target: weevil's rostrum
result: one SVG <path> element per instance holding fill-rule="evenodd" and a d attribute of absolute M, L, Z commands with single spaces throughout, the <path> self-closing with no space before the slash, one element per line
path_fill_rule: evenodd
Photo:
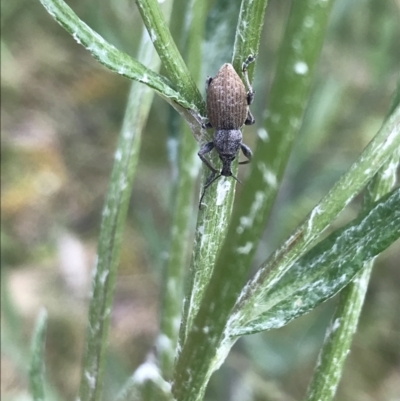
<path fill-rule="evenodd" d="M 220 69 L 214 78 L 209 77 L 206 82 L 207 98 L 207 114 L 209 122 L 206 127 L 215 129 L 213 140 L 203 145 L 198 153 L 203 163 L 212 171 L 205 184 L 202 195 L 200 199 L 200 206 L 206 190 L 215 180 L 222 176 L 231 176 L 238 181 L 231 171 L 231 165 L 238 153 L 240 148 L 247 160 L 238 163 L 245 164 L 250 162 L 252 155 L 251 149 L 242 143 L 242 134 L 240 129 L 244 124 L 249 125 L 254 123 L 254 119 L 250 112 L 249 108 L 254 96 L 254 92 L 251 87 L 247 75 L 247 67 L 254 60 L 254 56 L 250 55 L 243 64 L 242 69 L 245 79 L 247 87 L 247 91 L 242 81 L 231 64 L 224 64 Z M 213 150 L 215 148 L 222 163 L 222 168 L 220 172 L 210 164 L 205 155 Z"/>

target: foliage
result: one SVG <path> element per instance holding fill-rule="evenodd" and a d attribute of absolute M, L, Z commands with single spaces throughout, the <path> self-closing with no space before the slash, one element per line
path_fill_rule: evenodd
<path fill-rule="evenodd" d="M 138 164 L 142 132 L 149 114 L 154 92 L 174 108 L 186 122 L 178 139 L 177 173 L 171 205 L 171 227 L 169 255 L 164 271 L 159 334 L 155 342 L 157 355 L 150 354 L 121 388 L 117 400 L 202 400 L 213 372 L 220 367 L 235 342 L 242 336 L 281 327 L 312 310 L 342 290 L 342 295 L 306 397 L 310 400 L 332 400 L 343 369 L 343 364 L 356 328 L 373 260 L 400 237 L 400 190 L 394 186 L 400 146 L 400 117 L 399 86 L 386 119 L 368 145 L 292 233 L 269 257 L 264 257 L 253 277 L 248 279 L 256 251 L 280 188 L 302 123 L 334 0 L 293 2 L 281 44 L 264 120 L 259 125 L 255 155 L 234 209 L 235 181 L 223 178 L 210 188 L 204 200 L 205 206 L 198 213 L 189 272 L 187 265 L 193 209 L 193 198 L 198 170 L 196 158 L 197 143 L 205 141 L 209 135 L 201 125 L 206 108 L 198 87 L 207 57 L 201 58 L 202 37 L 218 32 L 221 26 L 217 24 L 205 31 L 207 8 L 203 0 L 192 0 L 183 7 L 184 21 L 179 31 L 181 42 L 175 43 L 168 27 L 173 5 L 171 1 L 164 1 L 162 7 L 156 0 L 136 0 L 137 6 L 145 26 L 136 59 L 119 50 L 82 21 L 62 0 L 40 0 L 48 12 L 105 67 L 133 81 L 116 150 L 106 199 L 104 204 L 91 291 L 79 395 L 81 401 L 98 401 L 102 396 L 112 302 L 130 196 Z M 261 54 L 260 43 L 267 0 L 255 0 L 251 2 L 242 1 L 237 22 L 227 7 L 238 8 L 237 2 L 228 5 L 216 1 L 212 15 L 226 15 L 226 24 L 236 25 L 231 62 L 240 75 L 241 62 L 250 54 Z M 43 351 L 46 316 L 40 315 L 34 335 L 30 374 L 34 399 L 44 399 Z M 348 223 L 337 229 L 335 219 L 368 184 L 363 211 Z M 220 50 L 208 44 L 208 57 Z M 227 28 L 218 39 L 229 41 Z M 324 233 L 329 227 L 333 230 L 328 236 Z"/>

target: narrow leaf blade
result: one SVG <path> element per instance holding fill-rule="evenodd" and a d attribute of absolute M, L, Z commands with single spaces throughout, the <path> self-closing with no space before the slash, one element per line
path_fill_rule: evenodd
<path fill-rule="evenodd" d="M 45 400 L 44 359 L 44 351 L 45 337 L 47 325 L 47 311 L 43 308 L 39 313 L 36 323 L 32 340 L 31 349 L 31 356 L 29 370 L 30 387 L 32 395 L 34 401 L 41 401 Z"/>
<path fill-rule="evenodd" d="M 366 263 L 379 254 L 400 237 L 400 188 L 397 188 L 383 198 L 369 210 L 343 228 L 337 230 L 299 259 L 274 287 L 261 299 L 257 303 L 263 304 L 262 309 L 266 311 L 252 319 L 242 327 L 238 327 L 230 333 L 234 336 L 248 334 L 283 326 L 292 320 L 308 312 L 327 299 L 333 296 L 350 282 Z M 254 311 L 258 309 L 255 304 Z"/>

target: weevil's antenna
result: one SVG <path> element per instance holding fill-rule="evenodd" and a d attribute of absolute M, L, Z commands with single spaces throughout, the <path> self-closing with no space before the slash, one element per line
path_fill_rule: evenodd
<path fill-rule="evenodd" d="M 205 195 L 206 189 L 215 181 L 222 176 L 220 174 L 215 177 L 211 177 L 213 176 L 211 175 L 204 186 L 202 195 L 201 196 L 199 203 L 199 209 L 201 209 L 201 207 L 202 201 Z"/>
<path fill-rule="evenodd" d="M 210 176 L 205 185 L 204 184 L 203 192 L 200 199 L 199 204 L 199 209 L 201 209 L 201 207 L 202 201 L 205 195 L 206 189 L 215 181 L 223 175 L 221 174 L 220 174 L 215 177 Z M 232 174 L 231 177 L 233 177 L 238 183 L 242 184 L 242 183 L 237 177 Z"/>
<path fill-rule="evenodd" d="M 242 184 L 242 183 L 237 177 L 232 174 L 231 176 L 239 183 Z"/>

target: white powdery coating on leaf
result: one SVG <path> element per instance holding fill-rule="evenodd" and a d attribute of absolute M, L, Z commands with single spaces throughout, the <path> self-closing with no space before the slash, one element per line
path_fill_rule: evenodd
<path fill-rule="evenodd" d="M 157 338 L 156 342 L 157 346 L 157 349 L 165 352 L 165 351 L 169 352 L 174 351 L 172 345 L 172 343 L 169 337 L 164 334 L 160 334 Z"/>
<path fill-rule="evenodd" d="M 46 3 L 48 2 L 43 2 L 41 1 L 43 6 L 44 6 L 49 14 L 55 19 L 56 19 L 56 14 L 52 7 L 54 6 L 51 4 Z"/>
<path fill-rule="evenodd" d="M 132 136 L 133 136 L 135 131 L 131 128 L 127 129 L 124 128 L 122 131 L 123 138 L 126 140 L 131 140 Z"/>
<path fill-rule="evenodd" d="M 269 169 L 267 167 L 262 161 L 258 163 L 258 167 L 262 173 L 263 175 L 263 179 L 265 183 L 274 188 L 277 186 L 277 178 L 275 173 Z"/>
<path fill-rule="evenodd" d="M 309 16 L 304 19 L 304 26 L 308 28 L 311 28 L 314 24 L 314 19 L 311 17 Z"/>
<path fill-rule="evenodd" d="M 248 216 L 242 216 L 240 219 L 240 224 L 235 231 L 239 234 L 243 233 L 244 229 L 252 226 L 255 217 L 259 212 L 264 202 L 265 196 L 263 192 L 259 191 L 257 191 L 255 195 L 255 198 L 251 206 L 250 211 Z"/>
<path fill-rule="evenodd" d="M 239 312 L 235 312 L 230 315 L 226 324 L 224 331 L 224 336 L 227 338 L 229 338 L 233 336 L 234 328 L 239 323 L 239 319 L 240 319 L 242 315 L 240 311 Z M 243 289 L 242 292 L 243 294 Z M 233 326 L 233 330 L 232 328 Z"/>
<path fill-rule="evenodd" d="M 226 338 L 221 341 L 221 342 L 220 346 L 219 346 L 215 357 L 213 361 L 212 370 L 211 368 L 210 374 L 218 369 L 222 364 L 225 360 L 231 348 L 235 342 L 236 342 L 237 338 L 234 339 Z"/>
<path fill-rule="evenodd" d="M 300 119 L 296 117 L 291 117 L 289 120 L 290 125 L 294 128 L 296 129 L 298 127 L 300 123 Z"/>
<path fill-rule="evenodd" d="M 192 163 L 190 163 L 190 167 L 188 171 L 191 178 L 194 179 L 198 176 L 201 165 L 201 161 L 200 158 L 197 157 L 197 153 L 194 153 L 193 156 Z"/>
<path fill-rule="evenodd" d="M 303 61 L 298 61 L 300 62 L 296 62 L 294 66 L 294 72 L 299 75 L 304 75 L 308 72 L 308 68 L 307 64 Z"/>
<path fill-rule="evenodd" d="M 313 229 L 313 222 L 316 216 L 322 214 L 322 211 L 319 205 L 313 209 L 309 218 L 308 225 L 308 230 L 310 233 Z"/>
<path fill-rule="evenodd" d="M 293 41 L 292 44 L 293 49 L 298 50 L 299 50 L 303 47 L 302 46 L 301 40 L 296 37 Z"/>
<path fill-rule="evenodd" d="M 93 325 L 90 326 L 91 336 L 93 337 L 97 336 L 98 332 L 99 334 L 100 329 L 101 325 L 100 327 L 100 322 L 96 321 Z"/>
<path fill-rule="evenodd" d="M 109 209 L 108 204 L 103 210 L 102 214 L 103 218 L 105 218 L 109 217 L 110 213 L 110 207 Z"/>
<path fill-rule="evenodd" d="M 243 247 L 238 247 L 236 251 L 239 254 L 247 254 L 251 251 L 253 247 L 253 243 L 251 242 L 247 242 L 246 245 L 242 246 Z"/>
<path fill-rule="evenodd" d="M 199 233 L 200 234 L 204 234 L 204 225 L 200 225 L 202 226 L 199 226 L 197 230 Z"/>
<path fill-rule="evenodd" d="M 176 279 L 172 278 L 170 278 L 167 283 L 168 292 L 175 294 L 177 290 L 177 284 Z"/>
<path fill-rule="evenodd" d="M 367 289 L 370 279 L 368 274 L 363 274 L 355 279 L 354 280 L 354 284 L 356 284 L 360 291 L 364 292 L 365 293 Z M 376 258 L 374 258 L 368 263 L 373 263 L 373 260 Z"/>
<path fill-rule="evenodd" d="M 159 370 L 159 368 L 152 362 L 146 362 L 141 365 L 138 368 L 134 373 L 133 375 L 133 379 L 135 382 L 140 384 L 150 380 L 156 382 L 160 380 L 161 376 Z"/>
<path fill-rule="evenodd" d="M 88 372 L 85 372 L 85 377 L 89 387 L 92 389 L 96 388 L 95 387 L 96 380 L 94 375 L 92 375 Z"/>
<path fill-rule="evenodd" d="M 257 134 L 260 139 L 264 142 L 267 142 L 269 140 L 269 136 L 267 131 L 263 128 L 259 128 L 257 131 Z"/>
<path fill-rule="evenodd" d="M 172 320 L 172 325 L 176 331 L 177 333 L 180 327 L 181 320 L 181 316 L 179 315 L 180 316 L 175 316 Z"/>
<path fill-rule="evenodd" d="M 209 243 L 208 236 L 209 238 L 209 234 L 202 234 L 200 244 L 200 249 L 204 248 L 203 247 L 207 248 Z"/>
<path fill-rule="evenodd" d="M 153 43 L 157 40 L 157 36 L 154 30 L 152 28 L 149 33 L 150 33 L 150 37 Z"/>
<path fill-rule="evenodd" d="M 390 131 L 390 132 L 383 144 L 382 148 L 385 149 L 392 146 L 392 143 L 396 141 L 398 138 L 400 134 L 400 132 L 398 124 Z"/>
<path fill-rule="evenodd" d="M 122 158 L 122 154 L 121 150 L 118 149 L 115 154 L 115 159 L 116 161 L 120 161 Z"/>
<path fill-rule="evenodd" d="M 287 322 L 287 318 L 286 320 L 284 314 L 278 314 L 274 317 L 269 316 L 267 322 L 263 321 L 259 323 L 255 323 L 255 322 L 249 324 L 248 331 L 262 331 L 267 330 L 273 328 L 278 328 L 283 327 Z"/>
<path fill-rule="evenodd" d="M 75 40 L 78 44 L 81 44 L 81 40 L 79 39 L 78 34 L 77 32 L 73 32 L 73 33 L 72 35 Z"/>
<path fill-rule="evenodd" d="M 122 177 L 119 182 L 120 190 L 123 191 L 127 188 L 127 184 L 128 185 L 125 177 Z"/>
<path fill-rule="evenodd" d="M 83 24 L 85 29 L 89 30 L 89 33 L 95 38 L 98 43 L 95 44 L 95 47 L 100 46 L 107 47 L 111 50 L 117 50 L 115 47 L 107 42 L 106 41 L 101 35 L 94 31 L 85 24 Z"/>
<path fill-rule="evenodd" d="M 393 161 L 392 159 L 392 161 L 387 167 L 384 171 L 382 175 L 382 178 L 385 180 L 391 179 L 394 180 L 396 179 L 396 174 L 398 163 L 398 161 Z"/>
<path fill-rule="evenodd" d="M 340 327 L 340 320 L 341 320 L 340 318 L 336 318 L 331 327 L 331 331 L 334 332 Z"/>
<path fill-rule="evenodd" d="M 340 318 L 336 318 L 330 325 L 326 331 L 324 341 L 325 343 L 331 341 L 331 335 L 340 327 L 340 323 L 341 319 Z"/>
<path fill-rule="evenodd" d="M 100 283 L 104 286 L 106 282 L 107 278 L 109 274 L 109 270 L 106 270 L 101 274 L 100 279 Z"/>
<path fill-rule="evenodd" d="M 227 179 L 225 177 L 219 181 L 217 187 L 217 192 L 216 205 L 219 206 L 223 204 L 227 195 L 228 194 L 231 187 L 231 180 Z"/>
<path fill-rule="evenodd" d="M 297 308 L 301 308 L 302 304 L 303 306 L 303 302 L 302 298 L 299 297 L 295 299 L 294 302 L 294 307 Z"/>

